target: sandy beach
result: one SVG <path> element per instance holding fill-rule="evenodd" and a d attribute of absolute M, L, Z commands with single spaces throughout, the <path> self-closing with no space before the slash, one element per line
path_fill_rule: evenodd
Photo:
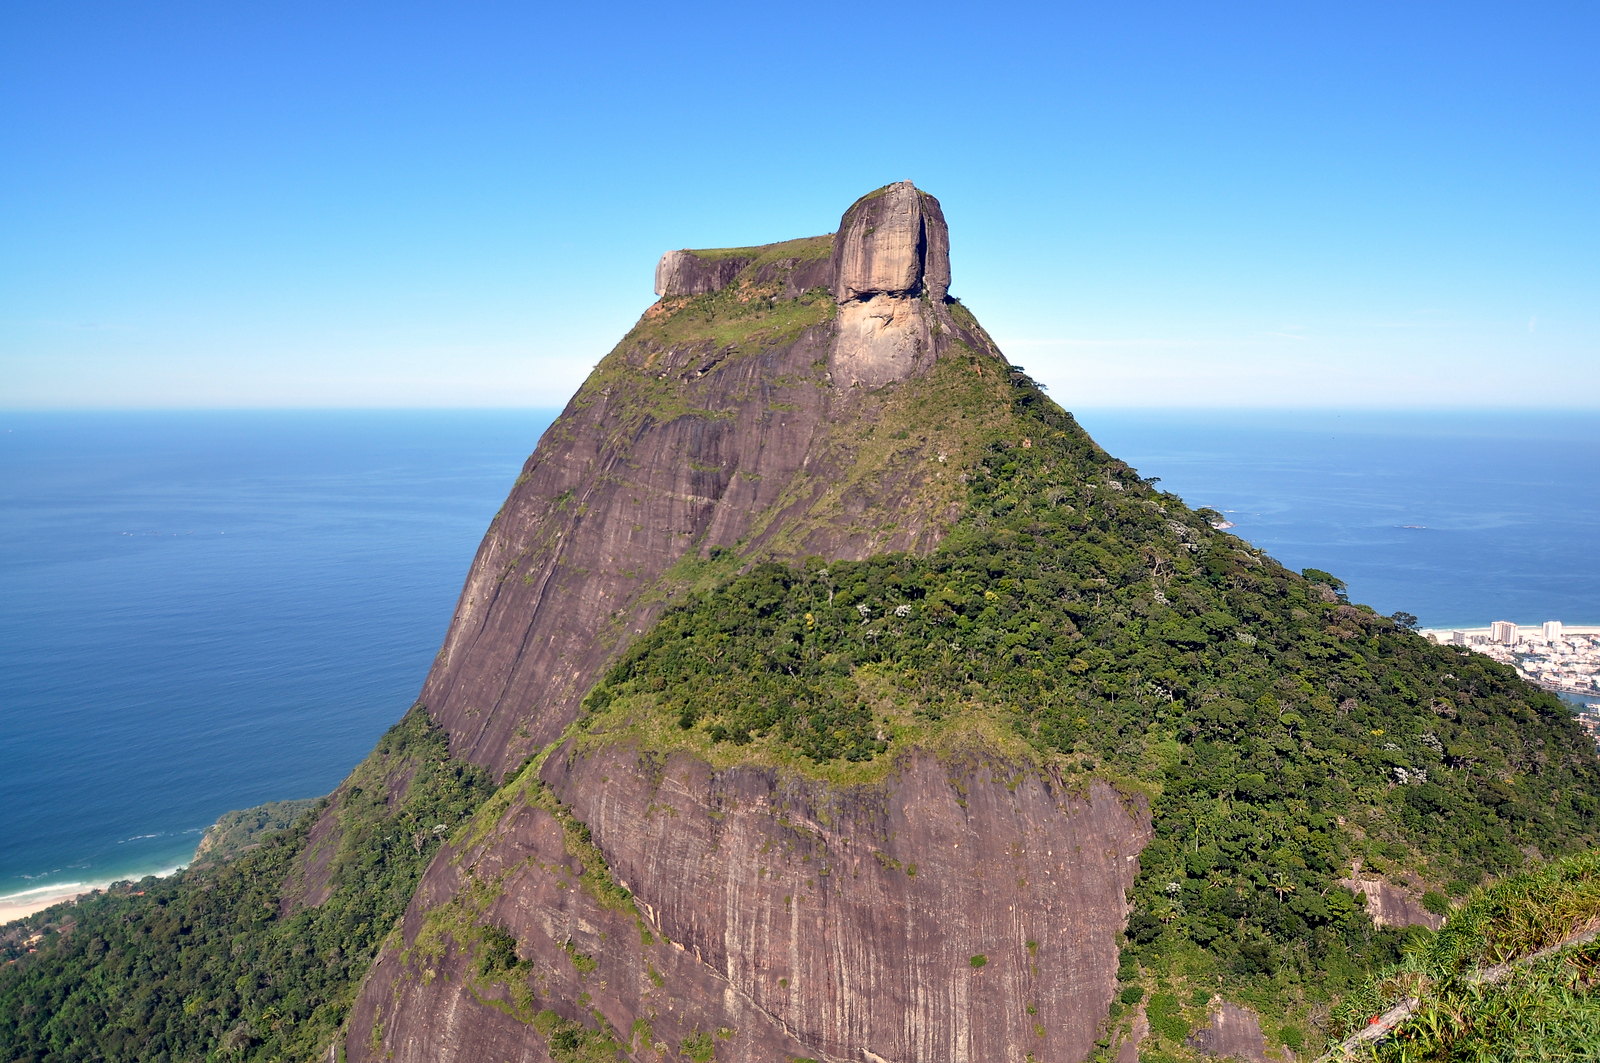
<path fill-rule="evenodd" d="M 94 886 L 79 884 L 64 884 L 0 898 L 0 925 L 20 919 L 54 905 L 77 898 L 95 888 L 104 888 L 104 885 Z"/>
<path fill-rule="evenodd" d="M 96 890 L 105 890 L 116 882 L 126 882 L 149 876 L 165 877 L 174 873 L 187 865 L 181 865 L 139 875 L 123 876 L 113 880 L 91 883 L 61 883 L 8 895 L 0 896 L 0 925 L 28 916 L 60 903 L 76 899 Z"/>

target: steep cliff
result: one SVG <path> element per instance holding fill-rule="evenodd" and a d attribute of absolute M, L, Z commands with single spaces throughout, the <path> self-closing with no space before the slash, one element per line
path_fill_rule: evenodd
<path fill-rule="evenodd" d="M 1143 814 L 1102 784 L 1075 795 L 1056 780 L 981 758 L 955 769 L 931 755 L 912 756 L 880 784 L 838 788 L 763 768 L 716 770 L 689 756 L 656 761 L 613 747 L 587 756 L 554 758 L 541 783 L 530 776 L 484 816 L 485 831 L 435 863 L 407 917 L 402 946 L 386 950 L 351 1018 L 350 1058 L 543 1060 L 553 1052 L 533 1026 L 544 1009 L 587 1024 L 640 1060 L 692 1057 L 697 1038 L 708 1037 L 720 1059 L 1006 1059 L 1020 1045 L 1042 1060 L 1085 1058 L 1110 1001 L 1125 890 L 1147 832 Z M 500 967 L 484 963 L 487 941 L 502 934 L 517 943 Z M 556 791 L 573 795 L 570 811 L 553 804 Z"/>
<path fill-rule="evenodd" d="M 970 433 L 918 425 L 918 439 L 885 459 L 885 435 L 905 427 L 907 395 L 882 386 L 923 371 L 951 351 L 971 352 L 997 367 L 1001 358 L 980 330 L 953 317 L 942 296 L 949 277 L 948 239 L 937 201 L 905 182 L 861 201 L 848 212 L 838 234 L 753 248 L 668 252 L 657 269 L 658 302 L 602 362 L 540 442 L 478 552 L 442 651 L 419 698 L 452 735 L 452 750 L 501 774 L 553 740 L 574 717 L 579 700 L 628 638 L 643 631 L 682 585 L 674 564 L 727 549 L 742 556 L 857 558 L 884 551 L 930 549 L 955 516 L 955 458 L 970 451 Z M 892 275 L 897 288 L 858 293 L 840 307 L 832 294 Z M 922 277 L 938 278 L 939 299 L 923 291 Z"/>
<path fill-rule="evenodd" d="M 1149 827 L 1146 804 L 1098 782 L 1072 782 L 975 735 L 953 759 L 908 742 L 889 770 L 830 783 L 794 766 L 678 753 L 663 761 L 634 737 L 567 744 L 517 777 L 509 804 L 485 812 L 484 835 L 435 862 L 409 913 L 402 939 L 383 953 L 350 1021 L 349 1058 L 551 1058 L 551 1042 L 534 1021 L 544 1011 L 609 1032 L 637 1059 L 691 1057 L 703 1034 L 731 1058 L 983 1059 L 1026 1043 L 1039 1059 L 1084 1059 L 1111 1003 L 1125 901 Z M 969 477 L 990 438 L 1010 431 L 1013 373 L 968 313 L 948 301 L 948 235 L 938 202 L 906 181 L 862 198 L 845 213 L 836 236 L 721 252 L 668 252 L 656 271 L 661 300 L 602 364 L 547 435 L 480 550 L 450 634 L 421 698 L 464 756 L 503 772 L 559 737 L 606 666 L 686 588 L 715 586 L 761 558 L 848 560 L 933 550 L 965 508 Z M 492 972 L 481 962 L 486 934 L 516 941 L 515 962 Z M 615 881 L 626 907 L 570 886 L 596 875 Z M 558 828 L 565 814 L 584 826 L 586 845 L 574 847 Z"/>

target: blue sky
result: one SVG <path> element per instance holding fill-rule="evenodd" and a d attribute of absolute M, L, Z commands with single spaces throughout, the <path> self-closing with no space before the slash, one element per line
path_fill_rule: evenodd
<path fill-rule="evenodd" d="M 984 15 L 969 5 L 682 5 L 77 3 L 11 4 L 0 17 L 0 105 L 7 149 L 0 171 L 0 406 L 558 406 L 650 302 L 654 261 L 665 249 L 757 243 L 829 231 L 856 195 L 907 177 L 940 198 L 951 225 L 955 293 L 1065 406 L 1600 406 L 1600 4 L 1574 3 L 1239 3 L 1011 4 Z"/>

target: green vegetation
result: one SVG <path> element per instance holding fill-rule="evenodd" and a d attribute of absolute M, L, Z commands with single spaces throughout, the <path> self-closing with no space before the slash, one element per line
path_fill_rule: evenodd
<path fill-rule="evenodd" d="M 256 847 L 270 835 L 293 826 L 305 813 L 318 804 L 318 798 L 271 802 L 241 810 L 226 812 L 203 835 L 191 866 L 197 868 L 226 862 Z"/>
<path fill-rule="evenodd" d="M 1446 927 L 1408 952 L 1403 962 L 1369 981 L 1337 1009 L 1336 1037 L 1359 1033 L 1376 1017 L 1407 1000 L 1416 1001 L 1410 1016 L 1378 1043 L 1359 1049 L 1350 1057 L 1396 1063 L 1455 1060 L 1468 1061 L 1590 1059 L 1600 1050 L 1600 946 L 1593 938 L 1600 921 L 1600 851 L 1591 851 L 1509 879 L 1477 894 L 1454 913 Z"/>
<path fill-rule="evenodd" d="M 711 1033 L 700 1031 L 685 1037 L 680 1042 L 679 1053 L 694 1063 L 710 1063 L 714 1056 L 715 1045 Z"/>
<path fill-rule="evenodd" d="M 812 289 L 793 299 L 785 296 L 785 281 L 795 265 L 829 256 L 833 237 L 819 236 L 759 247 L 699 250 L 688 253 L 702 259 L 750 258 L 727 286 L 696 296 L 667 297 L 651 307 L 578 393 L 580 401 L 607 385 L 606 364 L 626 362 L 638 370 L 660 372 L 659 358 L 669 350 L 677 355 L 729 351 L 747 353 L 792 341 L 803 329 L 832 319 L 837 305 L 825 288 Z M 703 371 L 695 365 L 690 374 Z"/>
<path fill-rule="evenodd" d="M 803 329 L 831 320 L 837 305 L 825 289 L 817 288 L 794 299 L 783 298 L 778 283 L 735 285 L 692 297 L 681 297 L 662 304 L 659 313 L 647 314 L 623 340 L 618 350 L 632 352 L 643 346 L 650 352 L 695 350 L 711 352 L 733 348 L 743 353 L 791 342 Z M 646 353 L 641 368 L 649 370 L 657 364 Z"/>
<path fill-rule="evenodd" d="M 746 257 L 751 260 L 741 273 L 753 277 L 765 268 L 779 267 L 791 261 L 804 262 L 828 258 L 832 253 L 834 234 L 830 234 L 794 239 L 771 244 L 729 248 L 703 249 L 690 249 L 685 252 L 701 260 L 712 261 Z"/>
<path fill-rule="evenodd" d="M 292 827 L 230 863 L 139 883 L 33 917 L 29 922 L 46 933 L 38 952 L 0 970 L 0 1042 L 14 1060 L 91 1059 L 148 1063 L 205 1058 L 256 1060 L 315 1058 L 332 1042 L 378 945 L 396 922 L 437 846 L 491 791 L 484 773 L 450 758 L 445 737 L 419 707 L 390 730 L 339 791 Z M 326 858 L 326 899 L 316 904 L 304 865 Z M 320 844 L 307 845 L 319 817 L 334 831 Z"/>
<path fill-rule="evenodd" d="M 553 1010 L 540 1011 L 533 1021 L 534 1028 L 545 1038 L 553 1063 L 614 1063 L 624 1046 L 618 1042 L 612 1030 L 586 1027 L 580 1022 L 563 1019 Z"/>
<path fill-rule="evenodd" d="M 1486 658 L 1430 644 L 1395 621 L 1347 601 L 1340 581 L 1323 572 L 1292 573 L 1103 452 L 1018 371 L 1004 384 L 1011 401 L 961 424 L 971 437 L 964 516 L 931 556 L 884 555 L 861 562 L 761 563 L 672 610 L 626 656 L 586 700 L 585 741 L 691 751 L 716 764 L 764 762 L 840 782 L 873 780 L 892 767 L 896 749 L 985 747 L 1007 758 L 1110 779 L 1150 800 L 1156 828 L 1133 893 L 1127 956 L 1149 985 L 1207 990 L 1173 1013 L 1172 1026 L 1196 1019 L 1214 989 L 1295 1022 L 1397 956 L 1405 934 L 1374 927 L 1341 879 L 1358 858 L 1369 871 L 1426 888 L 1502 875 L 1523 865 L 1525 852 L 1555 855 L 1594 843 L 1600 768 L 1563 704 Z M 984 399 L 977 385 L 965 401 L 945 402 L 948 421 Z"/>
<path fill-rule="evenodd" d="M 1006 432 L 1010 387 L 991 358 L 971 350 L 966 355 L 942 359 L 924 378 L 852 397 L 856 407 L 849 418 L 830 426 L 827 439 L 814 446 L 813 474 L 798 479 L 752 527 L 752 536 L 766 539 L 768 555 L 804 557 L 807 543 L 857 537 L 887 541 L 895 533 L 912 529 L 930 543 L 939 537 L 967 501 L 966 471 L 979 460 L 986 440 Z"/>
<path fill-rule="evenodd" d="M 1177 996 L 1171 993 L 1157 993 L 1150 999 L 1146 1012 L 1152 1035 L 1163 1039 L 1179 1045 L 1190 1034 L 1190 1025 L 1183 1019 Z"/>

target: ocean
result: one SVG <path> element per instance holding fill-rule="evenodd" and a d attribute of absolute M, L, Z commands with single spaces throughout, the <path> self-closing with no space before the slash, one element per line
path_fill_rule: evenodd
<path fill-rule="evenodd" d="M 412 702 L 443 636 L 468 567 L 483 532 L 553 413 L 536 411 L 384 412 L 29 413 L 0 415 L 0 808 L 8 810 L 0 837 L 0 897 L 70 883 L 97 883 L 171 868 L 189 861 L 202 829 L 228 809 L 328 793 Z"/>
<path fill-rule="evenodd" d="M 1600 411 L 1464 412 L 1229 412 L 1083 411 L 1078 420 L 1102 446 L 1192 505 L 1216 508 L 1237 526 L 1231 530 L 1294 569 L 1319 568 L 1346 581 L 1351 599 L 1387 615 L 1402 610 L 1418 616 L 1423 627 L 1485 626 L 1498 618 L 1526 625 L 1557 618 L 1569 623 L 1600 623 Z"/>
<path fill-rule="evenodd" d="M 412 702 L 441 640 L 478 541 L 554 411 L 9 412 L 0 423 L 0 805 L 9 811 L 0 838 L 0 905 L 18 895 L 163 871 L 187 862 L 203 829 L 225 810 L 329 792 Z M 1377 413 L 1078 410 L 1078 419 L 1104 447 L 1191 504 L 1224 511 L 1240 534 L 1294 568 L 1320 567 L 1347 581 L 1351 598 L 1385 613 L 1406 610 L 1430 627 L 1483 626 L 1493 619 L 1600 624 L 1600 567 L 1593 553 L 1600 521 L 1600 413 Z"/>

